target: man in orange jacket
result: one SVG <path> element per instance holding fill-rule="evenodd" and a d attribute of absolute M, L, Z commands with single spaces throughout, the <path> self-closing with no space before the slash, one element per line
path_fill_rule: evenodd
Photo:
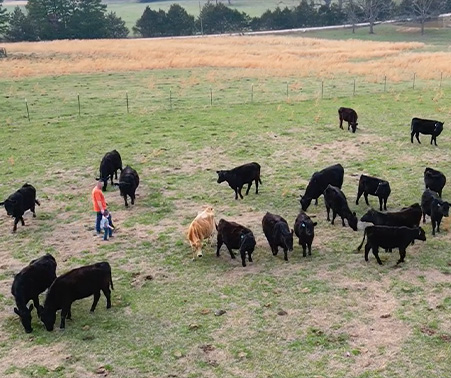
<path fill-rule="evenodd" d="M 103 181 L 99 180 L 96 185 L 92 191 L 92 196 L 93 208 L 96 213 L 96 226 L 95 224 L 96 233 L 99 234 L 101 233 L 100 227 L 100 223 L 102 218 L 102 215 L 107 208 L 107 206 L 103 192 L 102 193 Z M 111 215 L 109 215 L 108 217 L 110 225 L 112 225 Z"/>

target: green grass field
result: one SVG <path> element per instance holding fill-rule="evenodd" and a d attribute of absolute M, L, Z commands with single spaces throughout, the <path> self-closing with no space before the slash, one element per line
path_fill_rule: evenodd
<path fill-rule="evenodd" d="M 312 257 L 303 258 L 297 242 L 287 264 L 280 255 L 273 257 L 261 229 L 261 219 L 267 210 L 282 215 L 292 226 L 299 210 L 299 196 L 314 171 L 339 162 L 346 168 L 343 188 L 351 207 L 360 217 L 368 210 L 364 202 L 354 205 L 359 175 L 365 173 L 389 179 L 393 191 L 387 205 L 391 211 L 421 200 L 424 167 L 431 166 L 449 175 L 451 141 L 447 127 L 450 121 L 450 83 L 419 83 L 414 91 L 407 82 L 383 92 L 382 85 L 351 95 L 352 78 L 330 88 L 321 100 L 319 82 L 315 77 L 301 84 L 306 97 L 293 84 L 286 98 L 286 78 L 228 81 L 229 70 L 157 70 L 139 73 L 83 75 L 1 81 L 2 140 L 0 198 L 5 198 L 25 182 L 35 185 L 41 203 L 35 219 L 26 213 L 26 227 L 19 226 L 17 234 L 11 234 L 12 222 L 2 209 L 0 220 L 0 255 L 3 263 L 0 278 L 0 375 L 9 377 L 223 377 L 408 377 L 449 375 L 451 286 L 450 229 L 447 221 L 438 235 L 432 238 L 429 219 L 425 226 L 428 240 L 408 247 L 406 263 L 395 268 L 398 252 L 380 254 L 385 265 L 379 267 L 372 255 L 368 263 L 355 251 L 364 234 L 326 221 L 323 200 L 307 209 L 318 221 Z M 33 334 L 26 335 L 13 311 L 14 303 L 9 291 L 13 276 L 32 259 L 49 251 L 58 260 L 57 274 L 81 265 L 108 259 L 113 269 L 113 309 L 106 311 L 103 296 L 94 315 L 89 313 L 91 299 L 80 300 L 72 306 L 73 321 L 66 321 L 66 331 L 47 332 L 33 313 Z M 115 148 L 121 153 L 123 162 L 136 168 L 142 178 L 135 206 L 126 210 L 117 190 L 109 187 L 105 197 L 119 229 L 114 239 L 105 244 L 92 235 L 94 218 L 89 197 L 102 155 Z M 184 231 L 200 209 L 207 204 L 214 206 L 218 217 L 239 222 L 252 229 L 258 242 L 253 261 L 245 268 L 223 248 L 220 259 L 215 256 L 215 243 L 204 247 L 204 257 L 193 262 Z M 252 161 L 261 163 L 263 184 L 259 195 L 251 194 L 237 202 L 228 185 L 216 183 L 216 171 Z M 424 135 L 421 145 L 410 143 L 409 127 L 412 116 L 441 119 L 446 127 L 435 148 Z M 352 106 L 359 113 L 359 129 L 355 135 L 338 128 L 337 107 Z M 191 78 L 213 77 L 224 77 L 223 84 L 199 83 Z M 129 92 L 130 114 L 126 114 L 125 89 Z M 30 106 L 31 122 L 26 117 L 24 97 Z M 214 87 L 214 106 L 210 105 L 209 85 Z M 76 94 L 81 94 L 81 114 L 79 118 Z M 255 93 L 251 103 L 249 90 L 253 82 Z M 444 198 L 450 198 L 451 190 L 445 185 Z M 171 110 L 168 93 L 170 88 L 174 97 Z M 214 316 L 219 309 L 227 312 L 221 316 Z M 370 196 L 370 203 L 375 206 L 378 200 Z"/>

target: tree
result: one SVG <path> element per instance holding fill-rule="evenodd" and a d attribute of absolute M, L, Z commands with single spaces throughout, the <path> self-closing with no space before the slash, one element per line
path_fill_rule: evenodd
<path fill-rule="evenodd" d="M 69 22 L 75 7 L 74 0 L 29 0 L 26 6 L 28 13 L 28 18 L 38 38 L 43 40 L 62 39 L 70 37 L 68 27 Z"/>
<path fill-rule="evenodd" d="M 195 21 L 194 16 L 189 15 L 184 8 L 177 4 L 172 4 L 169 9 L 167 13 L 167 35 L 175 36 L 186 35 L 192 35 L 194 30 L 195 25 Z"/>
<path fill-rule="evenodd" d="M 26 41 L 35 41 L 37 38 L 29 19 L 17 5 L 9 16 L 9 26 L 5 34 L 6 39 L 11 42 Z"/>
<path fill-rule="evenodd" d="M 202 8 L 197 22 L 199 25 L 202 20 L 204 34 L 208 34 L 241 31 L 249 26 L 250 18 L 246 13 L 231 9 L 222 3 L 215 4 L 207 3 Z"/>
<path fill-rule="evenodd" d="M 295 19 L 294 14 L 287 6 L 283 9 L 277 7 L 274 11 L 268 10 L 264 12 L 260 19 L 260 28 L 267 30 L 275 30 L 290 29 L 295 27 Z"/>
<path fill-rule="evenodd" d="M 100 1 L 102 0 L 78 0 L 68 23 L 69 38 L 86 39 L 93 39 L 104 38 L 106 35 L 106 23 L 105 14 L 107 6 Z"/>
<path fill-rule="evenodd" d="M 377 20 L 383 15 L 390 14 L 392 7 L 393 9 L 393 4 L 392 0 L 355 0 L 355 4 L 359 7 L 363 15 L 365 20 L 370 23 L 370 29 L 369 33 L 374 35 L 374 25 Z"/>
<path fill-rule="evenodd" d="M 424 27 L 425 21 L 429 18 L 434 15 L 438 15 L 442 6 L 442 2 L 439 0 L 412 0 L 411 5 L 413 12 L 416 17 L 420 22 L 421 26 L 421 35 L 424 35 Z"/>
<path fill-rule="evenodd" d="M 318 21 L 317 12 L 314 4 L 312 0 L 308 4 L 307 0 L 302 0 L 297 7 L 293 8 L 293 21 L 294 27 L 298 28 L 305 27 L 318 26 Z"/>
<path fill-rule="evenodd" d="M 355 26 L 360 20 L 364 18 L 362 11 L 356 3 L 356 0 L 348 0 L 345 5 L 344 9 L 344 13 L 345 13 L 347 18 L 347 22 L 351 23 L 352 25 L 352 32 L 354 35 L 355 31 Z"/>
<path fill-rule="evenodd" d="M 0 35 L 4 34 L 7 30 L 8 29 L 8 25 L 7 25 L 9 17 L 7 13 L 6 14 L 6 9 L 3 8 L 3 0 L 0 0 Z"/>
<path fill-rule="evenodd" d="M 133 28 L 133 32 L 136 34 L 139 34 L 143 37 L 151 37 L 162 36 L 166 35 L 167 22 L 167 15 L 163 10 L 159 9 L 159 11 L 153 11 L 147 6 L 144 11 L 141 17 Z"/>
<path fill-rule="evenodd" d="M 128 36 L 129 32 L 128 28 L 125 25 L 125 21 L 122 20 L 122 18 L 118 17 L 115 12 L 109 12 L 105 17 L 105 32 L 106 30 L 105 38 L 111 38 L 116 39 L 125 38 Z"/>

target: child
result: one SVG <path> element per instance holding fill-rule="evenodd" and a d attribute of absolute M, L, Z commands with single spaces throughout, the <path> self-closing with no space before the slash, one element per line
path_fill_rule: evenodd
<path fill-rule="evenodd" d="M 106 241 L 108 240 L 108 234 L 110 238 L 112 235 L 112 231 L 114 228 L 113 223 L 112 225 L 111 213 L 110 213 L 105 209 L 103 213 L 102 218 L 100 224 L 100 228 L 104 228 L 104 235 L 103 240 Z"/>

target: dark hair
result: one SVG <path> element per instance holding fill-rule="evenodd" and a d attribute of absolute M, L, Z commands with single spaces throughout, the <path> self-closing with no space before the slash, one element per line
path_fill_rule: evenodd
<path fill-rule="evenodd" d="M 103 213 L 103 215 L 107 216 L 109 213 L 107 209 L 105 209 Z"/>

